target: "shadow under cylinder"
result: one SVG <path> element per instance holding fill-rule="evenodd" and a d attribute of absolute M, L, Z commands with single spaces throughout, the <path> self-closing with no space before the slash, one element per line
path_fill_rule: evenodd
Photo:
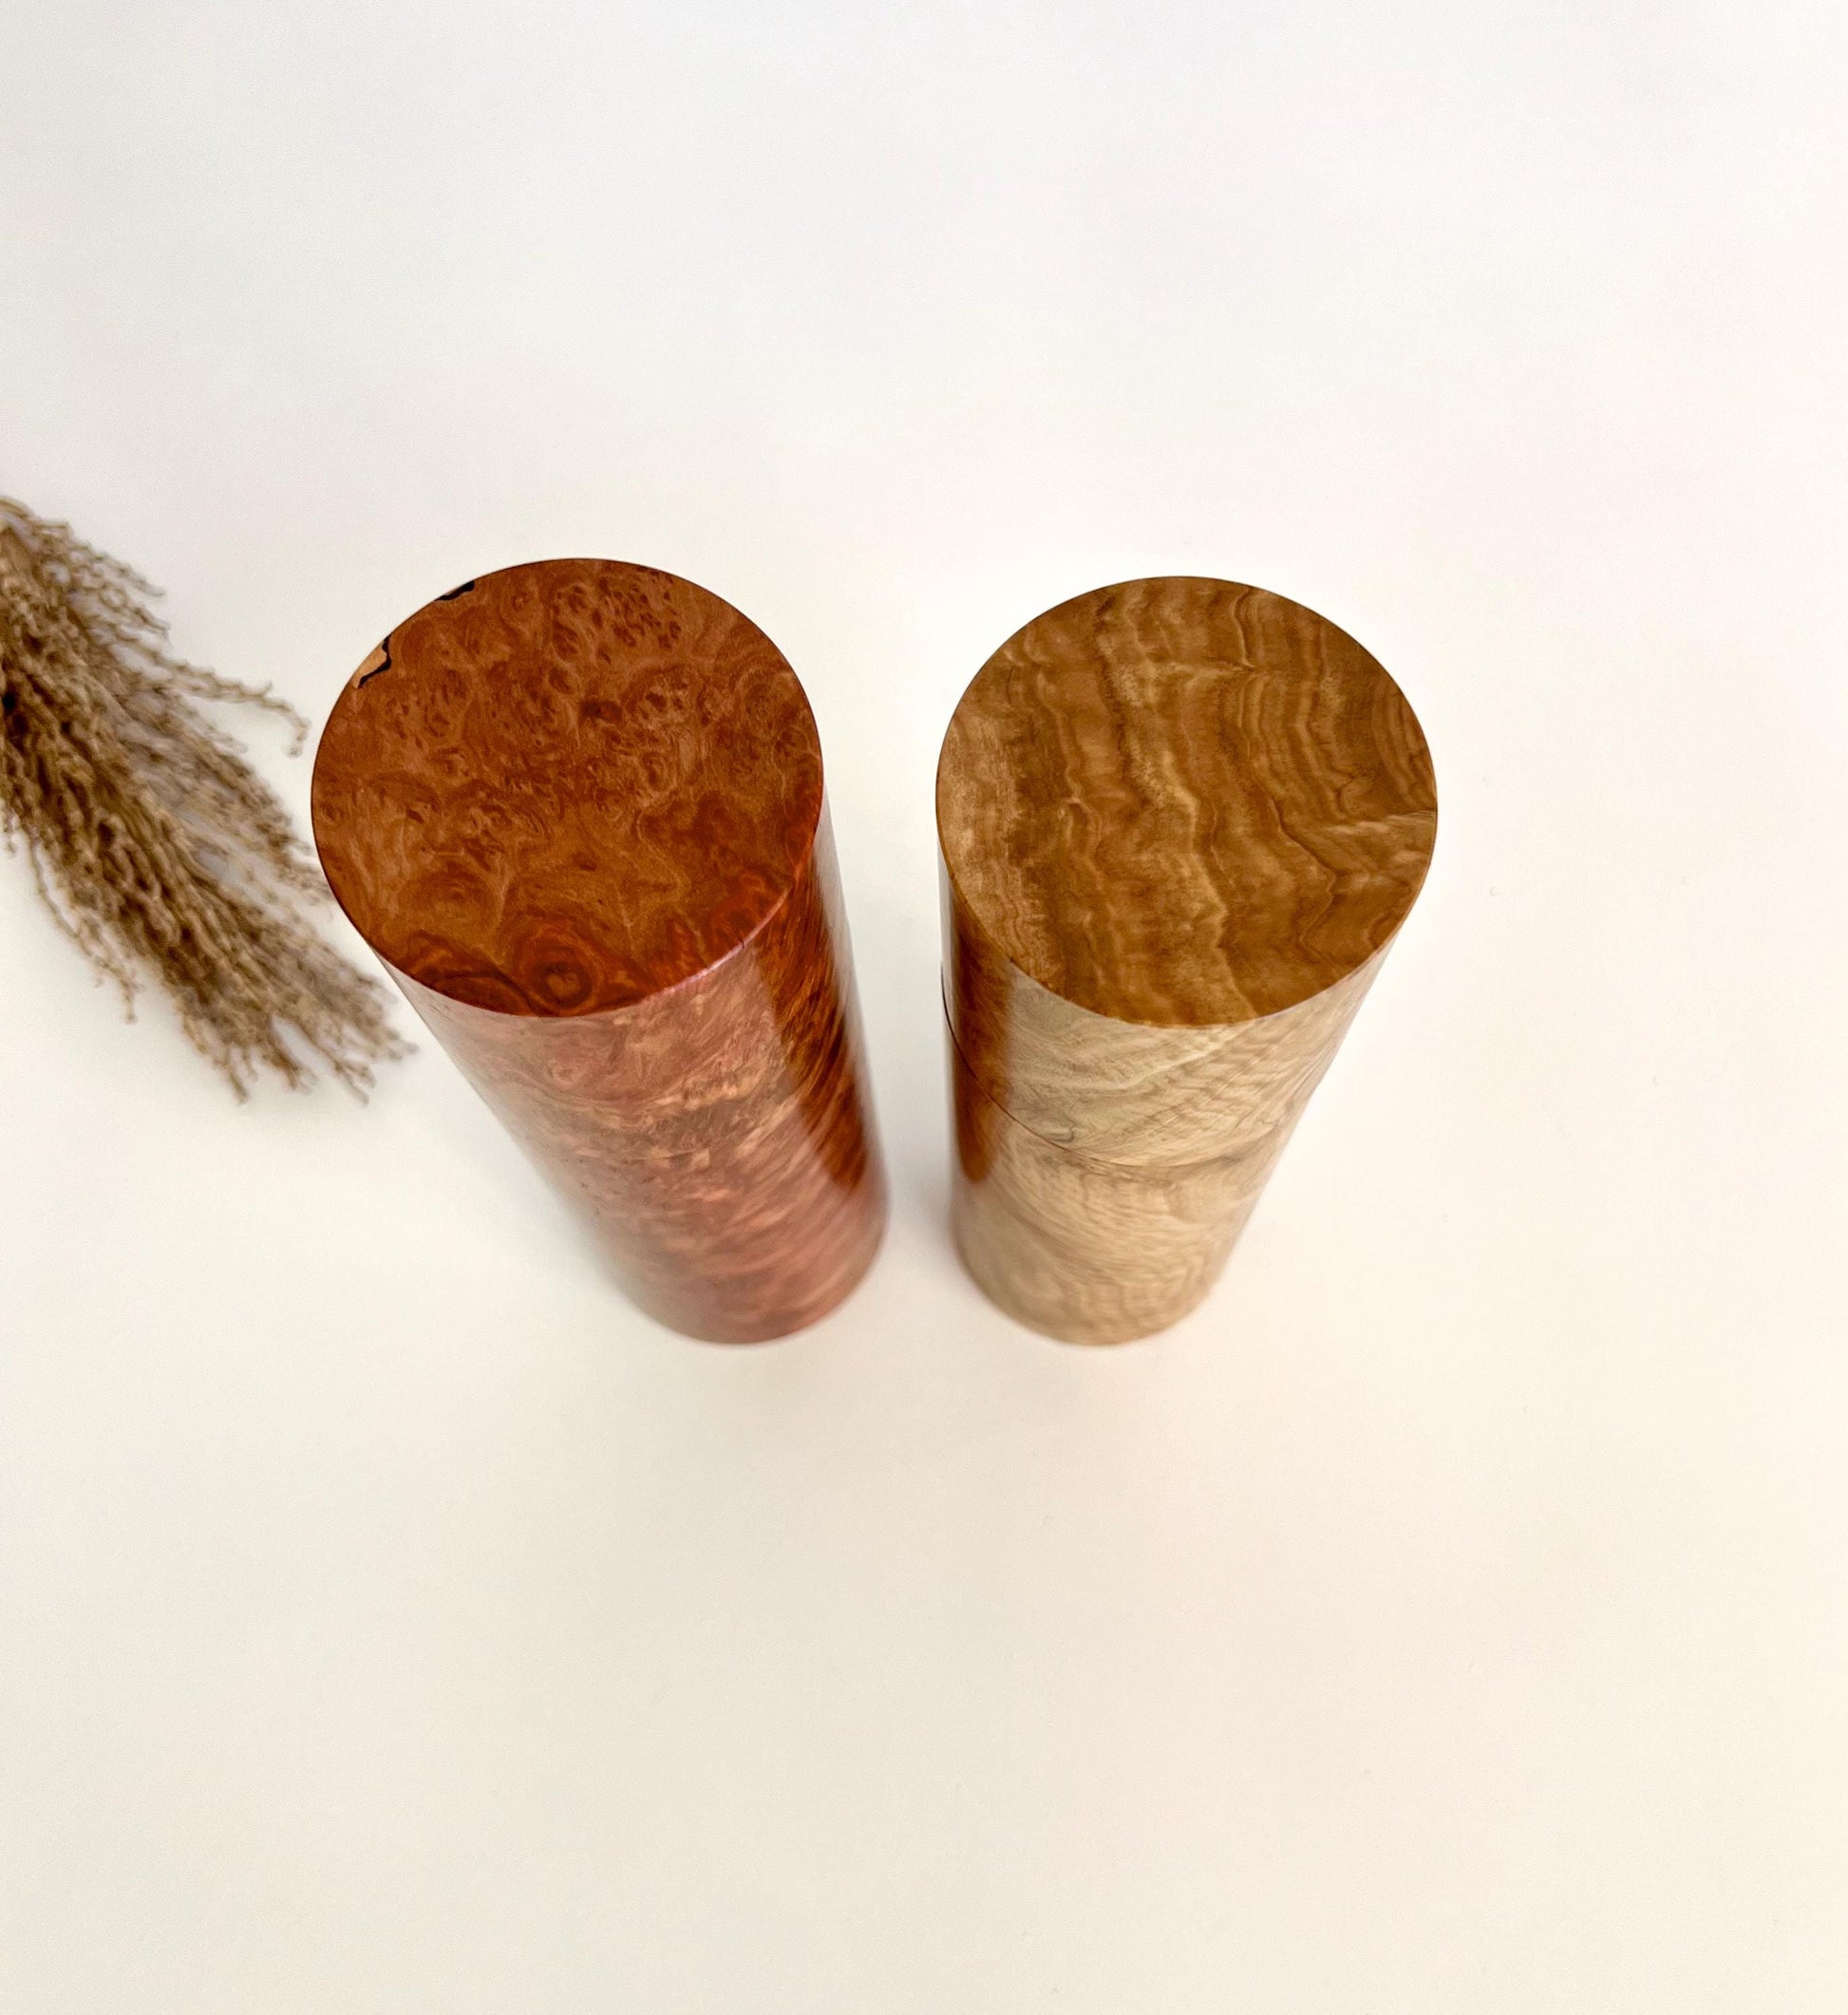
<path fill-rule="evenodd" d="M 1082 595 L 1043 614 L 1008 640 L 966 689 L 946 734 L 935 786 L 946 939 L 944 986 L 955 1137 L 952 1223 L 964 1264 L 990 1299 L 1022 1323 L 1067 1342 L 1121 1343 L 1172 1325 L 1208 1293 L 1424 881 L 1436 836 L 1435 778 L 1423 732 L 1395 682 L 1351 637 L 1306 608 L 1262 590 L 1207 578 L 1173 577 L 1128 582 Z"/>
<path fill-rule="evenodd" d="M 814 716 L 795 673 L 764 633 L 716 595 L 673 575 L 626 563 L 571 558 L 514 567 L 481 577 L 430 603 L 395 629 L 342 690 L 321 740 L 311 786 L 314 838 L 335 896 L 427 1026 L 544 1176 L 588 1223 L 633 1302 L 671 1328 L 710 1341 L 762 1341 L 802 1328 L 836 1308 L 868 1269 L 884 1227 L 886 1201 L 868 1097 Z"/>

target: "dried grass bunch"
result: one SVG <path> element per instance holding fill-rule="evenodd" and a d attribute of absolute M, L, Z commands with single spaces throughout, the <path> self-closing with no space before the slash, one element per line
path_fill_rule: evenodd
<path fill-rule="evenodd" d="M 274 1068 L 292 1088 L 310 1081 L 303 1047 L 357 1093 L 370 1085 L 375 1063 L 404 1052 L 387 1019 L 385 991 L 324 941 L 301 912 L 304 898 L 325 895 L 325 884 L 279 800 L 196 703 L 238 700 L 290 721 L 298 753 L 307 725 L 285 701 L 179 661 L 166 648 L 166 628 L 147 606 L 159 592 L 123 565 L 9 499 L 0 499 L 0 827 L 9 851 L 22 839 L 39 890 L 60 925 L 100 972 L 118 983 L 129 1011 L 141 976 L 150 970 L 172 996 L 188 1037 L 242 1098 L 261 1067 Z"/>

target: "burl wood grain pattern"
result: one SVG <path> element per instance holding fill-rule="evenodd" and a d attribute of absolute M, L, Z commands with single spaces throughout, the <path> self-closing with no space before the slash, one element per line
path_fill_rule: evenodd
<path fill-rule="evenodd" d="M 1422 730 L 1394 681 L 1351 637 L 1305 608 L 1254 587 L 1179 576 L 1119 584 L 1065 602 L 1016 632 L 974 679 L 952 716 L 938 768 L 937 809 L 944 902 L 945 991 L 957 1144 L 952 1218 L 964 1261 L 992 1300 L 1030 1326 L 1069 1341 L 1120 1342 L 1167 1327 L 1207 1293 L 1422 885 L 1436 836 L 1435 779 Z"/>
<path fill-rule="evenodd" d="M 402 623 L 356 672 L 336 703 L 317 754 L 311 793 L 315 839 L 334 895 L 434 1034 L 547 1177 L 584 1215 L 635 1302 L 681 1332 L 716 1341 L 758 1341 L 800 1328 L 834 1309 L 870 1265 L 885 1222 L 885 1190 L 871 1128 L 849 957 L 813 716 L 795 674 L 766 636 L 716 595 L 668 574 L 607 560 L 557 560 L 506 569 L 463 585 Z"/>

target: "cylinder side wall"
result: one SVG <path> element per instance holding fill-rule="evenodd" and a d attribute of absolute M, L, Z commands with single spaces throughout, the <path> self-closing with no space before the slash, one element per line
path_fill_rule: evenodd
<path fill-rule="evenodd" d="M 989 943 L 944 873 L 942 876 L 945 949 L 945 1008 L 964 1061 L 989 1096 L 1030 1131 L 1091 1156 L 1137 1165 L 1162 1166 L 1224 1156 L 1271 1134 L 1301 1110 L 1377 974 L 1389 946 L 1321 993 L 1272 1015 L 1220 1027 L 1163 1027 L 1111 1020 L 1065 1000 L 1009 963 Z"/>
<path fill-rule="evenodd" d="M 699 978 L 626 1009 L 562 1019 L 507 1015 L 455 1001 L 394 973 L 417 1011 L 542 1174 L 588 1223 L 632 1300 L 670 1328 L 707 1341 L 759 1341 L 789 1333 L 828 1314 L 864 1275 L 883 1231 L 887 1200 L 865 1091 L 865 1072 L 830 831 L 824 815 L 812 853 L 782 910 L 748 945 Z"/>
<path fill-rule="evenodd" d="M 990 1298 L 1017 1321 L 1062 1341 L 1103 1345 L 1129 1341 L 1164 1329 L 1194 1309 L 1216 1282 L 1282 1145 L 1282 1136 L 1245 1154 L 1161 1170 L 1096 1160 L 1058 1147 L 1020 1125 L 985 1095 L 952 1042 L 948 1046 L 957 1147 L 952 1169 L 952 1230 L 964 1265 Z"/>

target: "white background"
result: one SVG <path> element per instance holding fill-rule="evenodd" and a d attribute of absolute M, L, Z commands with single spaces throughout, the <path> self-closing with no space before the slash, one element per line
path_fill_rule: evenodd
<path fill-rule="evenodd" d="M 1843 646 L 1845 27 L 1835 5 L 878 5 L 10 4 L 0 23 L 0 483 L 150 573 L 189 656 L 287 690 L 316 719 L 385 629 L 457 578 L 531 556 L 592 553 L 666 565 L 740 604 L 799 668 L 820 720 L 896 1207 L 884 1256 L 847 1308 L 796 1341 L 735 1352 L 684 1343 L 613 1300 L 538 1182 L 429 1044 L 362 1110 L 332 1089 L 235 1107 L 153 1000 L 131 1028 L 0 862 L 0 2006 L 24 2015 L 1016 2015 L 1831 2012 L 1848 2006 L 1848 1513 Z M 1184 570 L 1258 581 L 1327 612 L 1395 671 L 1430 734 L 1444 808 L 1434 877 L 1216 1295 L 1165 1339 L 1110 1353 L 1060 1348 L 1010 1326 L 961 1276 L 948 1244 L 930 777 L 951 705 L 990 649 L 1043 607 L 1110 578 Z M 256 755 L 305 810 L 308 772 L 255 720 Z"/>

